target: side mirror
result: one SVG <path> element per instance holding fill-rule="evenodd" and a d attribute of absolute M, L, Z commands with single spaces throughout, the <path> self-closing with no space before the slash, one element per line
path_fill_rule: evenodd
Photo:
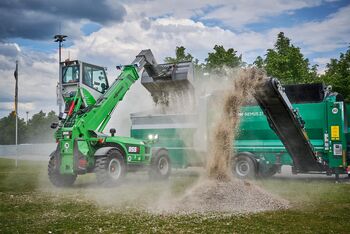
<path fill-rule="evenodd" d="M 115 133 L 116 133 L 116 129 L 115 128 L 111 128 L 110 131 L 111 136 L 114 137 Z"/>

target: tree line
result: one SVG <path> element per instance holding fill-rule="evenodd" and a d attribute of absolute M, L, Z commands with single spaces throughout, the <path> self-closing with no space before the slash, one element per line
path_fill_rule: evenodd
<path fill-rule="evenodd" d="M 52 111 L 47 114 L 41 111 L 31 116 L 33 117 L 26 122 L 23 118 L 18 118 L 18 144 L 29 143 L 49 143 L 54 142 L 54 130 L 50 128 L 51 122 L 57 122 L 58 120 L 55 112 Z M 4 145 L 15 144 L 15 124 L 16 116 L 14 111 L 7 116 L 0 119 L 0 145 Z"/>
<path fill-rule="evenodd" d="M 273 48 L 267 49 L 266 54 L 262 56 L 258 56 L 252 64 L 248 64 L 242 60 L 242 55 L 238 55 L 234 48 L 225 49 L 222 45 L 215 45 L 212 52 L 208 52 L 208 57 L 200 65 L 197 58 L 196 60 L 191 54 L 185 52 L 186 48 L 182 46 L 176 47 L 176 57 L 166 57 L 164 61 L 174 63 L 184 61 L 192 61 L 195 65 L 196 74 L 211 73 L 219 73 L 223 71 L 223 67 L 235 68 L 236 67 L 248 67 L 255 66 L 265 70 L 268 76 L 276 77 L 284 84 L 315 83 L 324 83 L 327 85 L 331 85 L 334 91 L 342 94 L 346 101 L 350 102 L 350 46 L 345 53 L 340 53 L 339 58 L 332 58 L 326 66 L 324 74 L 317 73 L 318 64 L 311 66 L 308 58 L 303 55 L 300 48 L 292 44 L 290 39 L 280 32 L 275 43 Z"/>
<path fill-rule="evenodd" d="M 324 74 L 317 74 L 318 65 L 311 66 L 309 61 L 302 53 L 300 48 L 292 44 L 290 39 L 280 32 L 275 43 L 273 48 L 267 49 L 266 54 L 262 56 L 258 56 L 252 64 L 248 64 L 242 60 L 242 55 L 240 55 L 232 48 L 225 49 L 222 45 L 215 45 L 212 52 L 209 52 L 207 57 L 202 64 L 189 53 L 186 53 L 186 48 L 182 46 L 176 46 L 175 57 L 166 57 L 164 62 L 171 63 L 177 63 L 183 61 L 193 61 L 196 74 L 201 76 L 206 73 L 221 73 L 224 67 L 234 68 L 239 67 L 248 67 L 255 66 L 265 70 L 268 75 L 278 78 L 284 84 L 289 84 L 308 83 L 323 82 L 327 85 L 331 85 L 335 91 L 343 95 L 346 101 L 350 102 L 350 46 L 345 53 L 340 53 L 339 58 L 333 58 L 327 64 Z M 52 122 L 57 122 L 57 116 L 53 110 L 47 114 L 42 111 L 33 115 L 27 124 L 21 117 L 18 121 L 19 143 L 42 143 L 54 141 L 54 130 L 49 127 Z M 11 112 L 8 116 L 0 119 L 0 144 L 15 144 L 15 113 Z"/>

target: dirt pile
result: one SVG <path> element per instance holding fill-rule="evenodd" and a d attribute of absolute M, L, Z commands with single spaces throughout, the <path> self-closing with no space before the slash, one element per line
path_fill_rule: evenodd
<path fill-rule="evenodd" d="M 200 213 L 221 212 L 234 214 L 251 213 L 271 210 L 284 209 L 288 208 L 288 202 L 273 195 L 265 191 L 252 183 L 240 180 L 234 179 L 230 181 L 205 180 L 200 183 L 191 190 L 180 200 L 172 207 L 168 211 L 175 213 Z"/>
<path fill-rule="evenodd" d="M 208 174 L 210 178 L 226 181 L 230 179 L 231 175 L 229 169 L 233 147 L 233 143 L 235 135 L 239 122 L 239 112 L 242 105 L 247 99 L 251 99 L 254 91 L 266 78 L 265 74 L 259 69 L 252 68 L 243 70 L 239 73 L 237 77 L 232 77 L 232 84 L 224 95 L 220 117 L 215 125 L 211 141 L 207 166 Z"/>

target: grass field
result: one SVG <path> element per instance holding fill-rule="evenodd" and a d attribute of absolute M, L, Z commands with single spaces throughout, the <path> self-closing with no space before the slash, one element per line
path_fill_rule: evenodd
<path fill-rule="evenodd" d="M 160 199 L 161 194 L 167 193 L 181 195 L 191 185 L 197 181 L 199 174 L 195 171 L 183 170 L 175 172 L 169 182 L 150 182 L 143 173 L 127 176 L 125 184 L 112 189 L 97 187 L 93 175 L 81 176 L 73 188 L 59 189 L 55 188 L 48 182 L 46 174 L 46 163 L 21 161 L 16 169 L 12 160 L 0 159 L 0 233 L 61 233 L 65 232 L 92 233 L 350 233 L 350 184 L 346 182 L 336 184 L 332 179 L 284 179 L 278 178 L 255 182 L 265 189 L 290 201 L 293 208 L 285 210 L 244 215 L 217 214 L 193 215 L 171 215 L 151 213 L 146 211 L 147 205 Z"/>

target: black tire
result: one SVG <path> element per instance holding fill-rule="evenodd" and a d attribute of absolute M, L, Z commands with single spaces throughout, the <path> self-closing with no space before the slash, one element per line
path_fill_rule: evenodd
<path fill-rule="evenodd" d="M 263 168 L 265 169 L 261 168 L 261 170 L 259 167 L 259 176 L 262 178 L 269 178 L 275 175 L 278 171 L 278 166 L 274 165 L 272 165 L 267 168 Z"/>
<path fill-rule="evenodd" d="M 59 172 L 59 168 L 57 160 L 57 150 L 50 155 L 50 157 L 48 165 L 48 176 L 51 183 L 57 187 L 65 187 L 72 186 L 74 183 L 77 177 L 77 175 L 68 175 L 62 174 Z"/>
<path fill-rule="evenodd" d="M 237 156 L 233 158 L 232 168 L 232 172 L 235 177 L 242 179 L 254 179 L 256 176 L 256 164 L 253 159 L 250 156 L 243 154 L 239 155 L 237 155 Z"/>
<path fill-rule="evenodd" d="M 114 185 L 118 184 L 122 182 L 125 176 L 126 172 L 126 165 L 123 154 L 118 150 L 116 149 L 111 149 L 107 154 L 106 156 L 103 156 L 96 158 L 95 165 L 95 171 L 97 182 L 101 185 L 107 186 L 110 185 Z"/>
<path fill-rule="evenodd" d="M 150 167 L 149 171 L 149 175 L 150 179 L 155 180 L 164 180 L 168 179 L 171 173 L 171 163 L 170 159 L 166 150 L 159 150 L 155 156 L 153 157 L 152 158 Z"/>

